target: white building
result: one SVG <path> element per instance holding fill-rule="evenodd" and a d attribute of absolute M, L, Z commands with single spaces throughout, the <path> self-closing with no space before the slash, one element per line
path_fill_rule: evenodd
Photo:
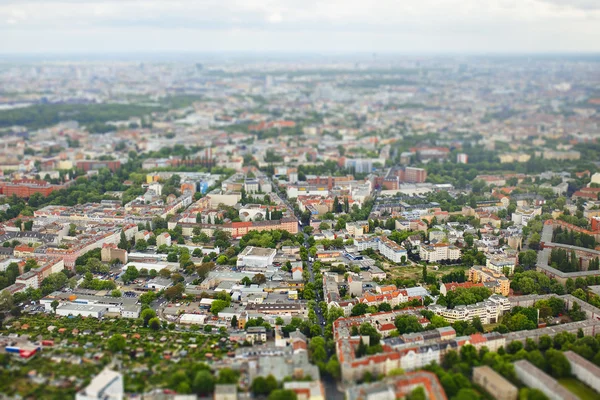
<path fill-rule="evenodd" d="M 246 179 L 244 185 L 244 189 L 246 193 L 251 194 L 258 193 L 259 191 L 259 181 L 255 179 Z"/>
<path fill-rule="evenodd" d="M 379 240 L 377 237 L 373 236 L 362 236 L 354 239 L 354 244 L 356 247 L 358 251 L 364 251 L 368 249 L 378 250 L 379 244 Z"/>
<path fill-rule="evenodd" d="M 62 316 L 77 316 L 99 318 L 103 316 L 108 310 L 108 307 L 104 305 L 88 304 L 62 303 L 56 310 L 56 314 Z"/>
<path fill-rule="evenodd" d="M 517 208 L 513 214 L 511 218 L 513 222 L 517 225 L 527 226 L 529 221 L 537 216 L 542 214 L 542 207 L 535 207 L 533 208 Z"/>
<path fill-rule="evenodd" d="M 600 393 L 600 368 L 596 365 L 572 351 L 568 351 L 563 353 L 571 365 L 571 372 L 577 379 L 591 387 L 597 392 Z"/>
<path fill-rule="evenodd" d="M 346 222 L 346 231 L 347 229 L 349 235 L 355 238 L 363 236 L 363 235 L 369 231 L 369 226 L 368 221 L 357 221 L 355 222 Z"/>
<path fill-rule="evenodd" d="M 386 237 L 382 236 L 379 241 L 378 248 L 379 252 L 385 257 L 390 260 L 396 263 L 402 262 L 402 259 L 407 260 L 407 252 L 405 248 L 395 242 L 391 240 Z"/>
<path fill-rule="evenodd" d="M 513 275 L 516 264 L 516 257 L 495 256 L 497 257 L 493 257 L 487 258 L 486 263 L 486 267 L 492 270 L 497 273 L 504 274 L 506 269 L 508 271 L 509 275 Z"/>
<path fill-rule="evenodd" d="M 207 316 L 203 314 L 186 314 L 188 313 L 181 315 L 180 322 L 182 324 L 193 324 L 204 325 Z"/>
<path fill-rule="evenodd" d="M 297 265 L 299 266 L 294 266 L 292 269 L 292 280 L 295 281 L 302 281 L 303 279 L 303 269 L 302 265 Z"/>
<path fill-rule="evenodd" d="M 136 262 L 130 261 L 129 263 L 124 266 L 123 265 L 122 271 L 125 272 L 129 266 L 135 266 L 138 271 L 142 270 L 140 269 L 154 270 L 159 273 L 162 269 L 169 267 L 166 263 L 156 263 Z"/>
<path fill-rule="evenodd" d="M 472 321 L 474 317 L 479 317 L 482 323 L 487 324 L 497 323 L 505 312 L 510 311 L 510 301 L 505 297 L 497 295 L 492 295 L 488 300 L 470 305 L 459 305 L 452 309 L 449 309 L 444 306 L 436 304 L 428 307 L 428 309 L 436 314 L 445 318 L 448 322 L 453 323 L 457 321 Z"/>
<path fill-rule="evenodd" d="M 460 249 L 453 245 L 446 243 L 437 243 L 432 245 L 422 244 L 420 246 L 420 257 L 422 261 L 432 262 L 436 262 L 444 260 L 456 260 L 460 259 L 461 255 Z"/>
<path fill-rule="evenodd" d="M 80 391 L 76 395 L 76 400 L 122 400 L 124 397 L 124 389 L 123 376 L 119 373 L 106 368 L 102 372 L 92 379 L 92 380 L 88 386 Z"/>
<path fill-rule="evenodd" d="M 359 276 L 352 273 L 348 276 L 348 281 L 349 291 L 350 295 L 357 296 L 361 296 L 363 293 L 363 283 Z"/>
<path fill-rule="evenodd" d="M 254 327 L 251 327 L 247 328 L 246 333 L 246 340 L 250 343 L 254 344 L 254 342 L 259 342 L 266 343 L 267 339 L 266 332 L 266 328 L 262 326 L 258 326 Z"/>
<path fill-rule="evenodd" d="M 171 247 L 171 237 L 169 233 L 165 232 L 156 237 L 156 242 L 157 246 L 165 245 L 169 247 L 170 245 Z"/>
<path fill-rule="evenodd" d="M 513 363 L 516 377 L 528 387 L 535 388 L 541 391 L 551 400 L 578 400 L 579 398 L 561 385 L 549 375 L 542 371 L 526 360 L 520 360 Z"/>
<path fill-rule="evenodd" d="M 265 268 L 273 263 L 274 258 L 276 254 L 276 250 L 274 249 L 254 247 L 255 246 L 248 246 L 238 255 L 237 264 L 235 264 L 239 267 L 244 267 Z"/>
<path fill-rule="evenodd" d="M 160 291 L 160 290 L 164 290 L 171 286 L 172 286 L 172 280 L 170 279 L 159 277 L 157 277 L 147 282 L 146 287 L 149 289 Z"/>

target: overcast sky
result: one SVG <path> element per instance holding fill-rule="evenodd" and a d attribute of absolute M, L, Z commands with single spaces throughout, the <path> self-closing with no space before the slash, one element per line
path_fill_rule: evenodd
<path fill-rule="evenodd" d="M 493 53 L 520 52 L 600 52 L 600 0 L 86 0 L 0 0 L 0 53 L 71 53 L 244 51 L 249 52 L 382 52 L 403 53 L 460 52 Z"/>

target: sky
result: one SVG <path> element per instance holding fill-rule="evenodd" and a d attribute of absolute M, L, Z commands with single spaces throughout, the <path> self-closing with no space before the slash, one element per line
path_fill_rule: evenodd
<path fill-rule="evenodd" d="M 369 52 L 394 53 L 507 53 L 600 52 L 600 0 L 57 0 L 0 0 L 0 54 L 76 53 L 85 54 L 184 52 L 219 52 L 346 53 Z"/>

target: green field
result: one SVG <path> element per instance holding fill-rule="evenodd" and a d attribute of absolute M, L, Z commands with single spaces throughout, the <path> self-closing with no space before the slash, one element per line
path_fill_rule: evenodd
<path fill-rule="evenodd" d="M 599 399 L 600 395 L 588 386 L 574 378 L 566 378 L 564 379 L 560 379 L 559 382 L 562 386 L 566 388 L 574 394 L 578 396 L 582 400 L 592 400 Z"/>

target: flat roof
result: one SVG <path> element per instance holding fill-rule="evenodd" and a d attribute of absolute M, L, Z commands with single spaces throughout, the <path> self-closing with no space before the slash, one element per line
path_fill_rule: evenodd
<path fill-rule="evenodd" d="M 246 256 L 265 257 L 269 257 L 276 253 L 276 249 L 267 248 L 263 248 L 251 246 L 249 246 L 244 249 L 240 255 L 241 256 Z"/>
<path fill-rule="evenodd" d="M 514 385 L 487 365 L 483 365 L 485 366 L 481 366 L 473 368 L 473 377 L 476 374 L 483 375 L 487 380 L 492 382 L 495 387 L 512 388 L 517 389 Z"/>
<path fill-rule="evenodd" d="M 78 311 L 91 311 L 95 312 L 104 311 L 109 307 L 105 305 L 89 304 L 64 303 L 58 307 L 59 310 Z"/>

